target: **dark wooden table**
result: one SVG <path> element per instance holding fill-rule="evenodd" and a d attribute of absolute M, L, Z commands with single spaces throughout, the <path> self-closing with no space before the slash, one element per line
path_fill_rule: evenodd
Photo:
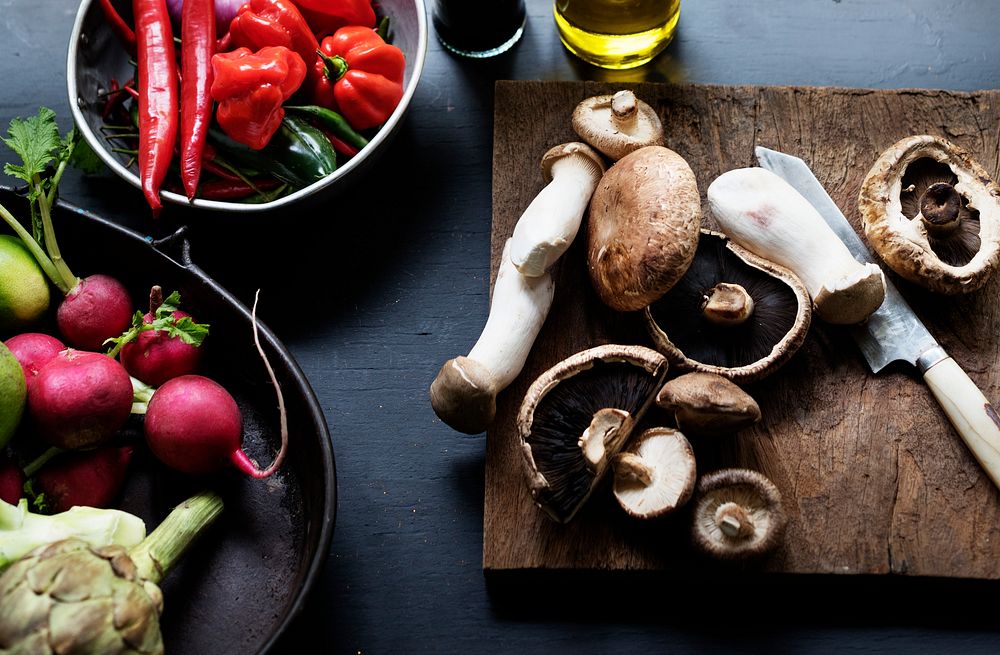
<path fill-rule="evenodd" d="M 493 86 L 497 79 L 529 79 L 821 85 L 968 90 L 1000 87 L 1000 29 L 993 0 L 772 0 L 768 2 L 684 0 L 678 37 L 665 53 L 644 68 L 623 72 L 602 71 L 576 61 L 558 42 L 548 0 L 528 0 L 529 21 L 522 41 L 510 53 L 490 61 L 462 61 L 447 54 L 432 35 L 424 75 L 405 123 L 375 175 L 320 212 L 265 219 L 235 219 L 167 211 L 162 225 L 151 227 L 140 195 L 111 175 L 83 178 L 71 172 L 62 190 L 63 198 L 147 232 L 166 231 L 184 221 L 193 225 L 193 258 L 245 301 L 262 288 L 261 316 L 287 344 L 315 386 L 330 425 L 340 481 L 337 524 L 329 559 L 308 608 L 276 651 L 346 653 L 471 652 L 888 652 L 997 652 L 1000 630 L 991 610 L 1000 586 L 969 581 L 808 578 L 677 583 L 652 577 L 572 578 L 545 576 L 488 581 L 482 573 L 484 440 L 454 433 L 435 418 L 427 400 L 427 388 L 442 362 L 469 349 L 481 330 L 488 306 Z M 76 2 L 5 0 L 0 5 L 0 126 L 45 104 L 56 110 L 65 130 L 70 127 L 65 85 L 65 53 Z"/>

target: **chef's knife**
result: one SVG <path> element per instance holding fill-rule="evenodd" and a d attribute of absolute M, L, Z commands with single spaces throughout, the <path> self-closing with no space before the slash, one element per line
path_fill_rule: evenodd
<path fill-rule="evenodd" d="M 873 372 L 877 373 L 893 361 L 904 361 L 916 367 L 953 425 L 995 485 L 1000 486 L 1000 417 L 972 380 L 935 340 L 891 283 L 886 279 L 886 295 L 882 306 L 863 323 L 850 328 Z M 806 164 L 799 158 L 758 146 L 755 151 L 760 166 L 776 174 L 787 182 L 809 201 L 858 261 L 863 263 L 874 262 L 869 250 Z"/>

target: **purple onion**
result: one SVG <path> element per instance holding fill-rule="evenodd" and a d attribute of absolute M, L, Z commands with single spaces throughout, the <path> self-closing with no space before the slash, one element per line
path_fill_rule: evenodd
<path fill-rule="evenodd" d="M 241 6 L 249 0 L 214 0 L 216 23 L 220 31 L 225 31 L 238 12 Z M 179 24 L 181 16 L 181 11 L 183 4 L 183 0 L 166 0 L 169 14 L 174 22 Z"/>

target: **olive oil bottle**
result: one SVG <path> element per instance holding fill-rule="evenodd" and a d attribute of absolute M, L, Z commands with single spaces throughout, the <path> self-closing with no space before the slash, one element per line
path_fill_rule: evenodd
<path fill-rule="evenodd" d="M 598 66 L 611 69 L 628 69 L 644 64 L 661 52 L 673 38 L 679 17 L 680 0 L 554 0 L 554 17 L 563 43 L 568 50 L 585 61 Z"/>

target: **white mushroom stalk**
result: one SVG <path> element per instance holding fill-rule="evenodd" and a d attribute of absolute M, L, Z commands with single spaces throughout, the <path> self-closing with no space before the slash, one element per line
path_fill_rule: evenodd
<path fill-rule="evenodd" d="M 543 156 L 542 165 L 543 177 L 549 182 L 531 202 L 518 220 L 511 239 L 510 252 L 513 265 L 526 277 L 537 277 L 543 275 L 569 247 L 576 236 L 592 194 L 605 171 L 599 155 L 584 143 L 572 142 L 553 147 Z"/>
<path fill-rule="evenodd" d="M 790 185 L 774 173 L 761 168 L 745 168 L 730 171 L 719 176 L 708 188 L 707 195 L 710 208 L 721 228 L 734 242 L 761 257 L 788 268 L 800 278 L 812 298 L 816 313 L 827 322 L 841 324 L 861 323 L 882 304 L 885 292 L 884 276 L 876 264 L 858 262 L 809 202 Z"/>
<path fill-rule="evenodd" d="M 437 415 L 446 423 L 458 431 L 474 434 L 484 431 L 494 418 L 496 395 L 510 384 L 521 371 L 533 344 L 548 314 L 554 295 L 554 286 L 550 274 L 530 278 L 519 274 L 509 257 L 510 243 L 509 239 L 505 246 L 493 291 L 489 316 L 482 334 L 467 356 L 454 358 L 444 364 L 430 388 L 431 403 Z"/>

